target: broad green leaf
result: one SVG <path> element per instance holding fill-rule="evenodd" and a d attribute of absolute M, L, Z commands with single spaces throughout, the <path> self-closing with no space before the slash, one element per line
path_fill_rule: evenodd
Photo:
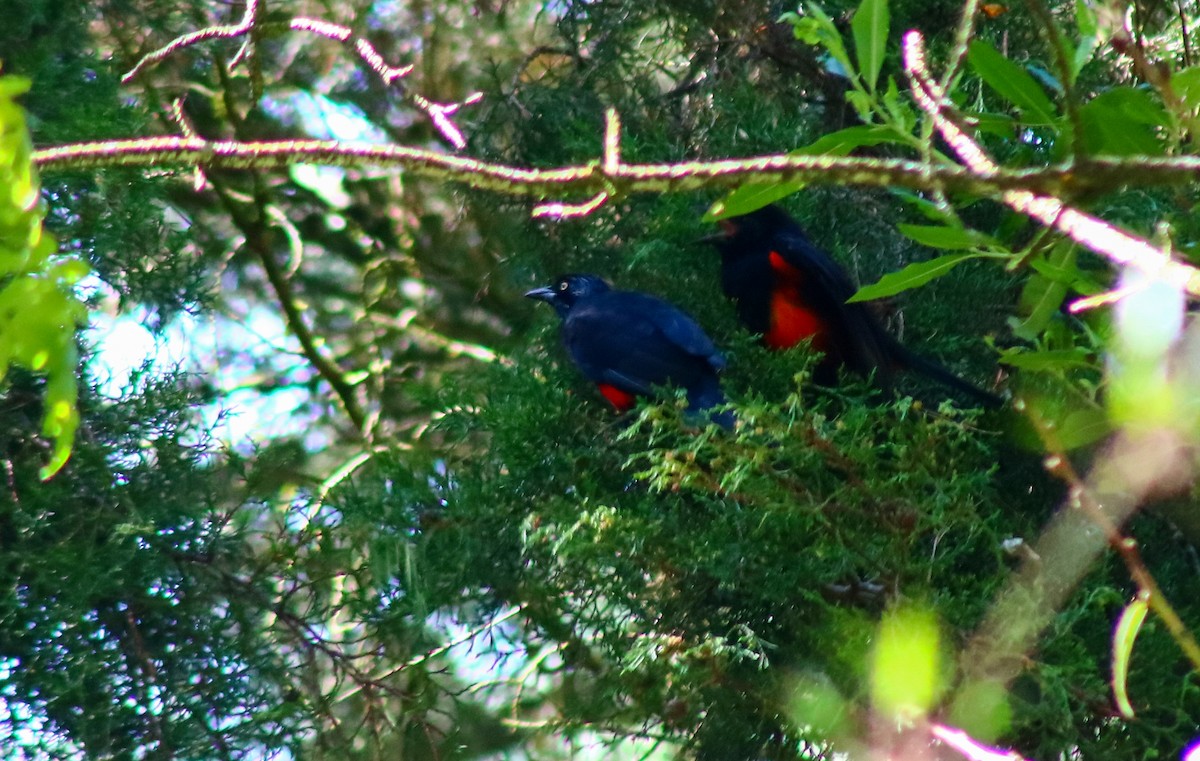
<path fill-rule="evenodd" d="M 909 99 L 901 96 L 895 77 L 889 77 L 887 87 L 882 98 L 883 104 L 888 114 L 892 119 L 897 129 L 906 134 L 910 134 L 916 125 L 917 119 Z"/>
<path fill-rule="evenodd" d="M 1148 612 L 1148 598 L 1140 593 L 1124 609 L 1115 628 L 1112 643 L 1112 685 L 1116 706 L 1121 715 L 1128 719 L 1134 719 L 1134 710 L 1127 694 L 1127 682 L 1130 660 L 1134 643 Z"/>
<path fill-rule="evenodd" d="M 708 222 L 748 213 L 795 193 L 804 187 L 808 182 L 798 180 L 777 183 L 748 183 L 737 188 L 715 203 L 704 216 L 703 221 Z M 902 141 L 903 137 L 890 128 L 877 125 L 861 125 L 843 129 L 823 136 L 809 145 L 790 152 L 790 155 L 812 155 L 843 156 L 860 147 Z"/>
<path fill-rule="evenodd" d="M 1076 263 L 1077 250 L 1070 256 L 1052 256 L 1048 258 L 1036 258 L 1029 261 L 1029 266 L 1038 273 L 1053 280 L 1064 282 L 1075 292 L 1085 295 L 1093 295 L 1103 292 L 1109 288 L 1108 284 L 1099 282 L 1092 273 L 1079 269 Z M 1064 242 L 1058 245 L 1072 245 Z"/>
<path fill-rule="evenodd" d="M 912 206 L 925 217 L 942 225 L 953 224 L 957 219 L 952 209 L 944 208 L 913 191 L 904 188 L 894 187 L 889 189 L 891 193 Z"/>
<path fill-rule="evenodd" d="M 1064 450 L 1071 451 L 1094 443 L 1110 435 L 1114 428 L 1107 414 L 1102 410 L 1086 408 L 1070 413 L 1061 420 L 1055 431 L 1058 443 Z"/>
<path fill-rule="evenodd" d="M 42 433 L 52 441 L 49 460 L 40 472 L 42 479 L 50 478 L 69 458 L 78 424 L 75 327 L 86 319 L 85 310 L 70 288 L 89 271 L 82 259 L 65 257 L 55 261 L 56 242 L 42 230 L 44 210 L 39 201 L 37 175 L 31 162 L 32 148 L 23 112 L 11 98 L 27 89 L 27 80 L 0 76 L 0 189 L 0 270 L 0 370 L 0 380 L 13 364 L 46 375 Z"/>
<path fill-rule="evenodd" d="M 925 714 L 932 708 L 941 688 L 940 637 L 936 621 L 930 612 L 914 609 L 903 609 L 886 614 L 880 625 L 872 660 L 872 703 L 877 711 L 893 720 L 906 720 Z"/>
<path fill-rule="evenodd" d="M 874 104 L 872 97 L 864 91 L 853 89 L 845 92 L 845 99 L 852 107 L 860 120 L 867 121 L 872 119 Z"/>
<path fill-rule="evenodd" d="M 702 218 L 702 222 L 712 222 L 730 217 L 734 217 L 749 213 L 795 193 L 804 187 L 806 183 L 801 181 L 791 181 L 778 183 L 750 183 L 740 186 L 712 205 Z"/>
<path fill-rule="evenodd" d="M 17 97 L 24 94 L 29 91 L 32 81 L 26 77 L 14 75 L 6 75 L 0 78 L 0 100 L 10 102 Z"/>
<path fill-rule="evenodd" d="M 829 677 L 823 674 L 797 676 L 791 684 L 787 701 L 787 714 L 797 726 L 810 727 L 822 737 L 834 737 L 844 734 L 849 728 L 852 711 L 847 700 L 838 690 Z"/>
<path fill-rule="evenodd" d="M 990 87 L 1020 110 L 1025 123 L 1051 125 L 1058 119 L 1054 105 L 1031 75 L 1017 64 L 1005 57 L 987 42 L 977 39 L 969 45 L 968 59 L 972 67 Z"/>
<path fill-rule="evenodd" d="M 957 226 L 900 224 L 898 230 L 907 237 L 923 245 L 934 248 L 949 249 L 965 249 L 986 246 L 1000 246 L 999 242 L 987 234 L 971 229 Z"/>
<path fill-rule="evenodd" d="M 887 0 L 862 0 L 851 22 L 860 74 L 868 90 L 874 92 L 884 59 L 889 28 L 889 12 Z"/>
<path fill-rule="evenodd" d="M 1063 370 L 1072 368 L 1089 367 L 1093 365 L 1090 353 L 1086 350 L 1081 348 L 1061 350 L 1031 351 L 1019 347 L 1002 351 L 998 361 L 1003 364 L 1024 370 L 1037 371 Z"/>
<path fill-rule="evenodd" d="M 1161 137 L 1161 128 L 1169 124 L 1169 117 L 1160 103 L 1147 91 L 1130 87 L 1116 87 L 1092 99 L 1079 110 L 1083 127 L 1084 147 L 1089 154 L 1125 155 L 1142 155 L 1163 156 L 1166 146 Z"/>
<path fill-rule="evenodd" d="M 1034 259 L 1035 274 L 1029 278 L 1022 291 L 1019 301 L 1020 311 L 1027 316 L 1014 329 L 1015 335 L 1026 340 L 1034 340 L 1041 335 L 1060 308 L 1075 278 L 1075 263 L 1078 247 L 1066 240 L 1055 245 L 1044 258 L 1040 257 Z"/>
<path fill-rule="evenodd" d="M 988 134 L 1008 140 L 1013 139 L 1017 132 L 1017 123 L 1011 115 L 986 112 L 972 114 L 976 129 L 980 133 Z"/>
<path fill-rule="evenodd" d="M 1170 82 L 1173 90 L 1179 97 L 1189 111 L 1194 112 L 1200 109 L 1200 66 L 1193 66 L 1181 70 L 1172 75 Z"/>
<path fill-rule="evenodd" d="M 905 138 L 890 127 L 878 125 L 860 125 L 842 129 L 825 135 L 809 145 L 793 151 L 793 155 L 816 155 L 843 156 L 860 147 L 869 146 L 892 142 L 900 142 Z"/>
<path fill-rule="evenodd" d="M 1075 17 L 1080 39 L 1080 43 L 1076 49 L 1071 64 L 1071 77 L 1073 81 L 1085 65 L 1091 60 L 1100 41 L 1098 24 L 1096 14 L 1087 0 L 1077 0 Z"/>
<path fill-rule="evenodd" d="M 805 6 L 805 16 L 792 13 L 783 14 L 779 20 L 792 24 L 794 38 L 810 45 L 822 47 L 847 71 L 851 71 L 853 67 L 839 32 L 831 18 L 817 5 L 811 3 Z"/>
<path fill-rule="evenodd" d="M 985 742 L 993 742 L 1011 727 L 1012 713 L 1008 700 L 1008 693 L 1003 683 L 993 679 L 978 679 L 969 681 L 957 688 L 950 709 L 950 721 L 953 726 L 963 729 L 975 739 Z"/>
<path fill-rule="evenodd" d="M 944 255 L 929 261 L 911 264 L 896 272 L 885 275 L 876 283 L 860 288 L 846 303 L 852 303 L 873 300 L 886 297 L 921 286 L 947 273 L 960 263 L 969 259 L 980 258 L 986 255 L 957 253 Z"/>

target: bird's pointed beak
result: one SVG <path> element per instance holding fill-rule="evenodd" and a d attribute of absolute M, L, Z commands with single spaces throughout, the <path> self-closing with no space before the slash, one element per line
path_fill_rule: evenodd
<path fill-rule="evenodd" d="M 725 241 L 732 237 L 736 232 L 736 224 L 727 219 L 717 220 L 718 229 L 710 234 L 697 239 L 696 242 L 714 245 Z"/>
<path fill-rule="evenodd" d="M 555 301 L 556 292 L 551 286 L 545 286 L 528 291 L 523 295 L 527 298 L 549 302 Z"/>

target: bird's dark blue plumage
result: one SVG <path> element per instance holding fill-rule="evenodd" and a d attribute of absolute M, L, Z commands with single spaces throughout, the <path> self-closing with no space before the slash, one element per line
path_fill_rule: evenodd
<path fill-rule="evenodd" d="M 725 367 L 725 361 L 711 340 L 691 317 L 670 303 L 649 294 L 612 289 L 601 277 L 588 274 L 572 274 L 558 277 L 554 284 L 530 291 L 525 296 L 550 303 L 562 319 L 562 336 L 568 354 L 586 377 L 601 387 L 601 392 L 620 410 L 632 405 L 632 397 L 650 395 L 656 387 L 675 386 L 686 389 L 690 411 L 698 411 L 726 403 L 719 384 L 718 372 Z M 733 417 L 727 413 L 713 415 L 713 420 L 729 428 Z"/>

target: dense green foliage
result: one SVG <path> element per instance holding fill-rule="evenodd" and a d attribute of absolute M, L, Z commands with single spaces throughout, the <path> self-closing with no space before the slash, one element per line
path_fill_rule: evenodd
<path fill-rule="evenodd" d="M 86 258 L 95 273 L 78 286 L 93 321 L 81 330 L 80 427 L 69 463 L 50 481 L 38 476 L 54 455 L 41 423 L 63 376 L 27 360 L 8 373 L 0 400 L 0 750 L 10 758 L 438 758 L 677 754 L 701 758 L 825 758 L 908 742 L 879 696 L 905 658 L 878 656 L 879 642 L 910 646 L 880 621 L 936 621 L 912 655 L 913 728 L 941 721 L 1036 760 L 1174 757 L 1200 733 L 1200 681 L 1162 617 L 1152 612 L 1134 642 L 1126 687 L 1138 718 L 1118 716 L 1109 679 L 1114 624 L 1139 585 L 1115 552 L 1094 562 L 998 692 L 975 699 L 964 652 L 1067 492 L 1042 466 L 1048 447 L 1087 471 L 1148 386 L 1104 365 L 1107 348 L 1136 369 L 1104 312 L 1066 313 L 1067 298 L 1101 292 L 1114 280 L 1102 260 L 991 198 L 855 188 L 833 176 L 827 185 L 621 197 L 582 219 L 531 221 L 532 200 L 368 169 L 319 171 L 298 164 L 284 171 L 81 169 L 42 177 L 47 223 L 66 254 Z M 409 146 L 446 145 L 421 103 L 483 98 L 454 112 L 468 155 L 533 168 L 585 163 L 600 154 L 605 109 L 622 114 L 624 161 L 683 161 L 795 150 L 941 161 L 948 152 L 911 101 L 899 54 L 899 30 L 921 28 L 938 63 L 953 51 L 958 2 L 841 2 L 798 9 L 731 3 L 264 3 L 249 54 L 237 38 L 186 46 L 120 83 L 141 57 L 189 31 L 238 21 L 246 7 L 221 3 L 31 3 L 5 9 L 4 70 L 33 82 L 23 103 L 36 145 L 184 132 L 237 141 L 362 135 Z M 953 98 L 998 163 L 1038 166 L 1076 156 L 1187 156 L 1198 92 L 1183 18 L 1157 4 L 1137 4 L 1123 51 L 1115 5 L 1030 4 L 981 15 Z M 880 309 L 908 343 L 982 385 L 998 381 L 1028 401 L 1024 410 L 965 410 L 916 377 L 893 400 L 851 377 L 834 389 L 812 384 L 810 351 L 768 352 L 740 328 L 720 289 L 702 211 L 716 200 L 734 209 L 751 195 L 777 197 L 863 285 L 892 272 Z M 697 318 L 730 359 L 723 385 L 740 421 L 736 432 L 695 428 L 676 399 L 651 400 L 618 417 L 566 359 L 555 318 L 520 295 L 564 271 L 589 271 L 672 300 Z M 1185 627 L 1200 627 L 1194 502 L 1177 491 L 1124 527 Z M 1121 188 L 1090 181 L 1083 163 L 1060 197 L 1143 236 L 1169 235 L 1183 258 L 1196 248 L 1195 185 Z M 104 340 L 105 315 L 142 323 L 181 359 L 106 377 L 124 347 Z M 412 73 L 388 89 L 349 45 L 302 31 L 299 17 L 341 24 Z M 1183 399 L 1198 378 L 1186 340 L 1169 358 Z M 1181 437 L 1194 443 L 1190 407 L 1177 406 Z M 1153 64 L 1130 67 L 1129 44 Z M 16 351 L 0 323 L 0 354 Z"/>

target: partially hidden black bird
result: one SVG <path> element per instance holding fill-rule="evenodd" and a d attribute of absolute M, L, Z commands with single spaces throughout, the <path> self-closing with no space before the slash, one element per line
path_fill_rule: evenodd
<path fill-rule="evenodd" d="M 568 354 L 585 376 L 597 385 L 602 395 L 620 412 L 631 409 L 637 396 L 650 396 L 656 387 L 676 386 L 686 389 L 689 413 L 701 412 L 726 403 L 717 375 L 727 364 L 711 340 L 691 317 L 667 301 L 646 293 L 613 289 L 603 278 L 593 274 L 568 274 L 557 277 L 553 284 L 529 291 L 524 296 L 550 303 L 562 320 L 562 336 Z M 735 417 L 728 411 L 710 413 L 711 421 L 731 430 Z"/>
<path fill-rule="evenodd" d="M 721 280 L 724 293 L 734 301 L 739 319 L 748 330 L 760 334 L 766 347 L 783 350 L 807 340 L 825 356 L 815 375 L 819 383 L 831 385 L 840 366 L 873 381 L 884 390 L 891 391 L 897 371 L 912 370 L 987 406 L 1001 406 L 1003 399 L 960 378 L 946 368 L 909 350 L 890 334 L 869 307 L 862 303 L 845 303 L 857 291 L 847 272 L 827 253 L 812 243 L 798 223 L 777 205 L 769 205 L 747 214 L 720 220 L 722 232 L 704 239 L 714 244 L 721 254 Z"/>

